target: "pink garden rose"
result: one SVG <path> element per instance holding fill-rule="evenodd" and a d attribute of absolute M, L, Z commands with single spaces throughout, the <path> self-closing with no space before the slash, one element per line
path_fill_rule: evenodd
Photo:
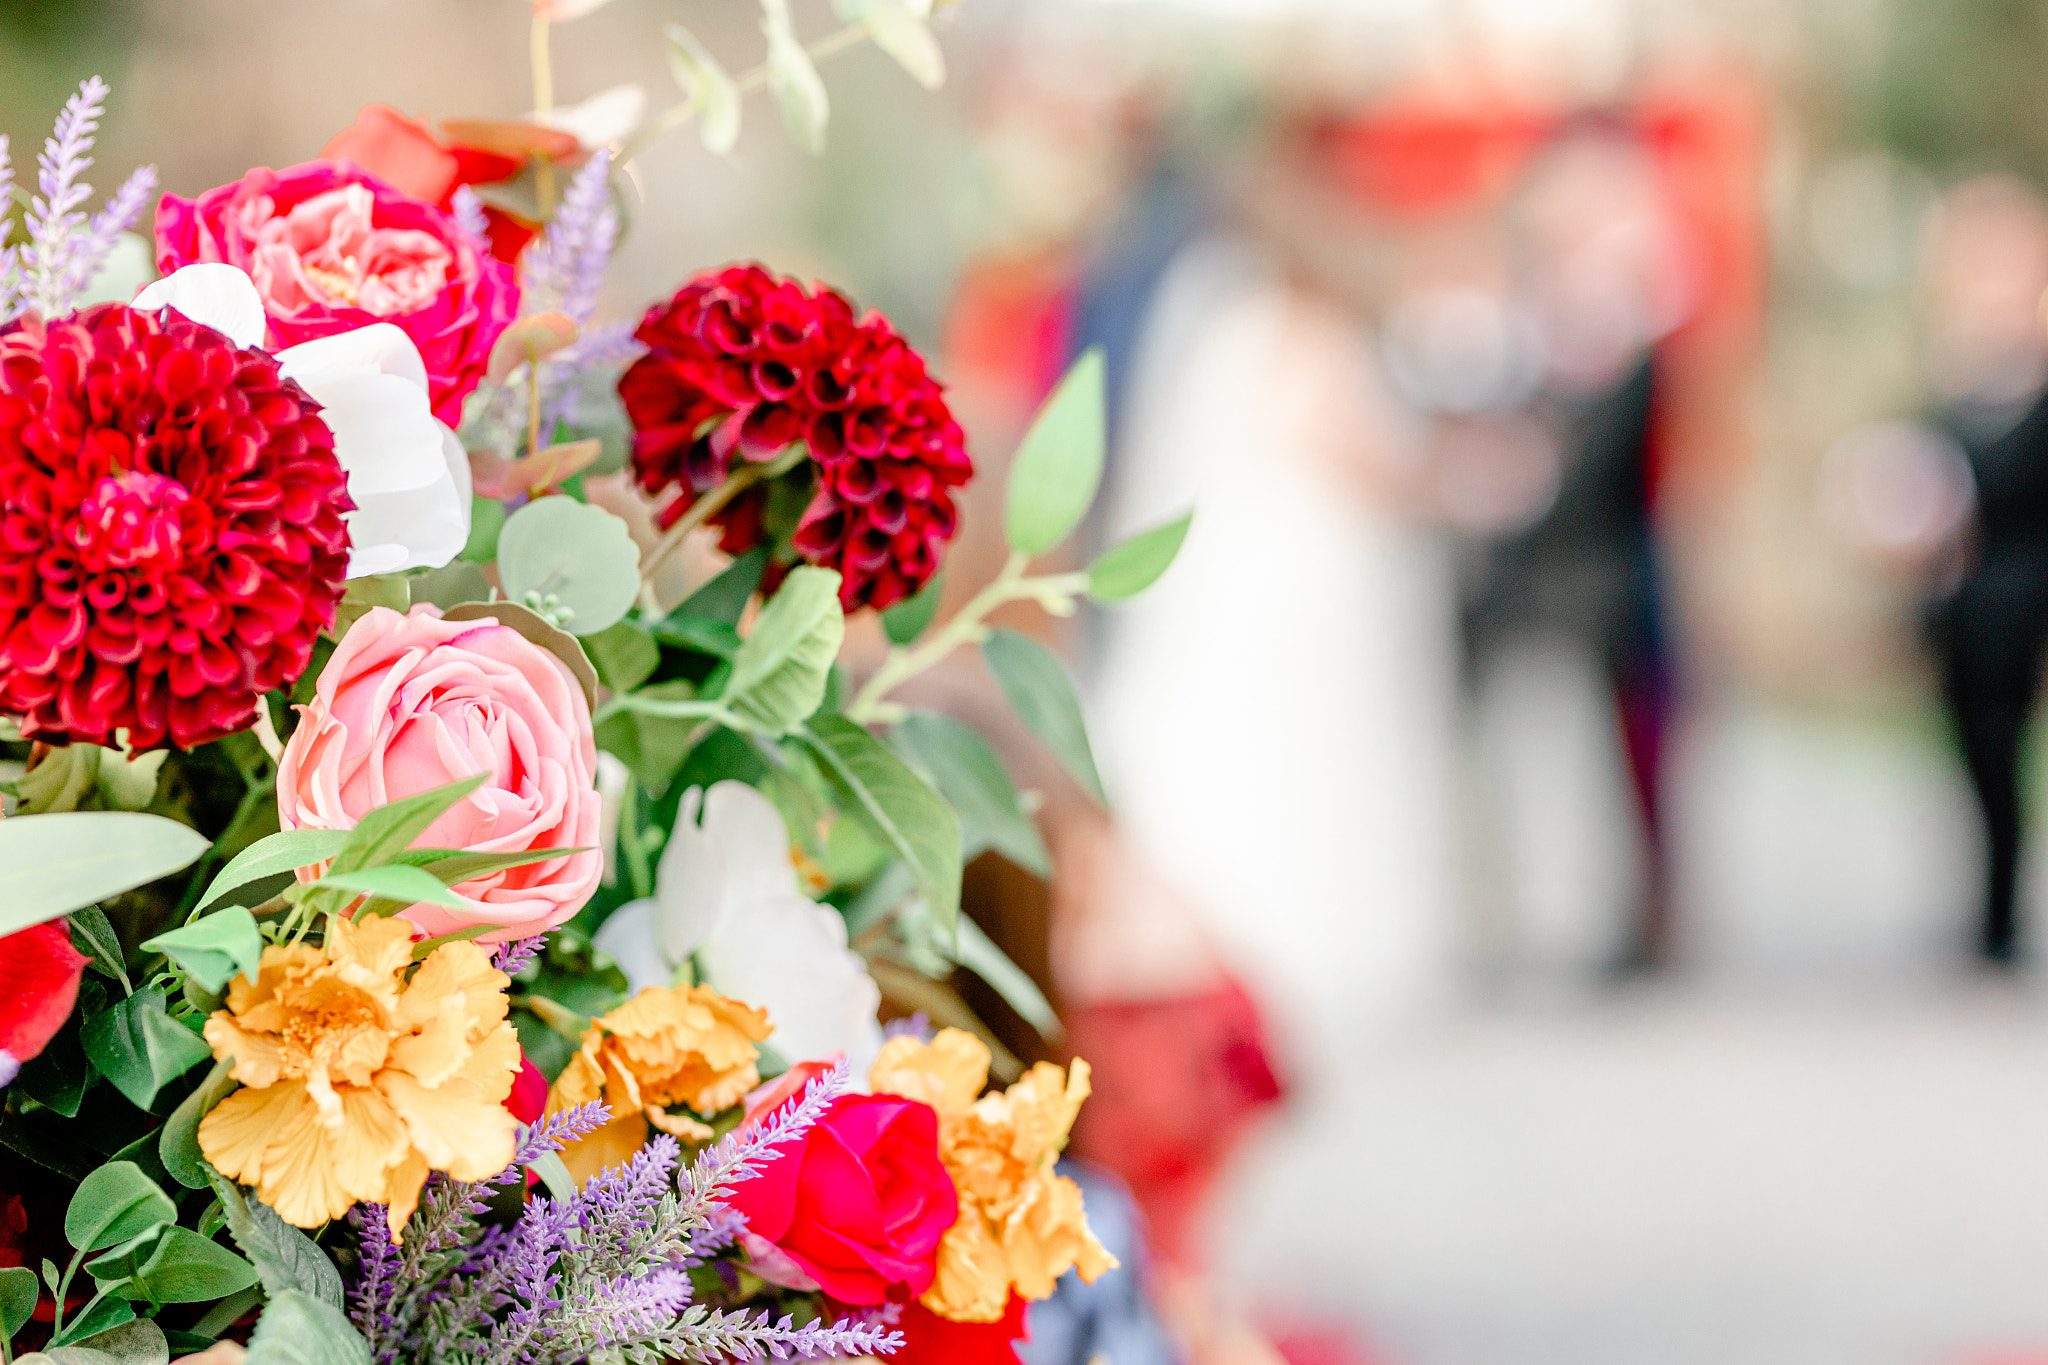
<path fill-rule="evenodd" d="M 280 171 L 262 168 L 190 200 L 166 193 L 158 206 L 155 228 L 159 269 L 166 274 L 192 263 L 227 262 L 248 272 L 264 302 L 272 342 L 282 348 L 383 322 L 397 325 L 413 341 L 427 368 L 435 417 L 458 427 L 463 402 L 482 380 L 492 345 L 518 313 L 519 291 L 510 267 L 490 255 L 488 244 L 464 231 L 448 213 L 403 193 L 346 161 L 314 161 Z"/>
<path fill-rule="evenodd" d="M 417 606 L 407 616 L 383 607 L 370 610 L 349 629 L 322 672 L 280 761 L 277 783 L 282 828 L 348 829 L 377 806 L 483 772 L 490 779 L 431 824 L 415 845 L 500 853 L 556 848 L 588 850 L 459 882 L 451 889 L 468 904 L 464 911 L 418 903 L 404 913 L 430 937 L 484 924 L 502 927 L 481 937 L 485 943 L 528 937 L 568 920 L 592 894 L 602 874 L 592 721 L 585 693 L 557 657 L 491 618 L 446 622 L 432 606 Z"/>

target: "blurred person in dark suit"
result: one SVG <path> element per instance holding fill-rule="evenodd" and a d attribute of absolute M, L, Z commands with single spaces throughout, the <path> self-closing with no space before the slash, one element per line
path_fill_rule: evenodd
<path fill-rule="evenodd" d="M 1965 532 L 1946 558 L 1928 616 L 1942 690 L 1984 820 L 1989 861 L 1976 949 L 1988 963 L 2010 964 L 2018 952 L 2017 878 L 2023 826 L 2019 770 L 2022 739 L 2034 705 L 2048 632 L 2048 338 L 2041 309 L 2048 290 L 2048 212 L 2035 192 L 2010 177 L 1985 177 L 1962 183 L 1944 199 L 1927 271 L 1928 361 L 1939 404 L 1934 421 L 1967 463 L 1975 500 Z"/>

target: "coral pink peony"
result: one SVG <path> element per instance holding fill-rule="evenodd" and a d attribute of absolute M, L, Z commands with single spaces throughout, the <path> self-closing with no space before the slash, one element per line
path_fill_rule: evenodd
<path fill-rule="evenodd" d="M 0 1088 L 10 1084 L 22 1064 L 38 1056 L 64 1024 L 76 1001 L 81 978 L 88 959 L 74 949 L 63 919 L 34 926 L 0 938 Z"/>
<path fill-rule="evenodd" d="M 280 761 L 277 785 L 282 827 L 346 829 L 377 806 L 480 773 L 490 774 L 484 785 L 435 820 L 415 845 L 494 853 L 581 848 L 587 850 L 478 877 L 451 888 L 468 904 L 464 911 L 420 903 L 404 913 L 431 937 L 485 924 L 498 927 L 479 941 L 494 942 L 530 937 L 571 917 L 592 894 L 602 874 L 602 854 L 597 850 L 601 800 L 594 786 L 595 750 L 588 700 L 566 666 L 556 657 L 495 620 L 446 621 L 429 605 L 405 614 L 373 608 L 350 628 L 326 665 Z"/>
<path fill-rule="evenodd" d="M 789 1268 L 841 1303 L 863 1305 L 922 1294 L 931 1287 L 940 1242 L 959 1214 L 958 1197 L 938 1153 L 938 1119 L 930 1105 L 900 1097 L 858 1094 L 841 1096 L 798 1144 L 781 1148 L 754 1179 L 732 1187 L 729 1203 L 749 1224 L 744 1246 L 774 1282 L 790 1283 Z M 780 1101 L 779 1090 L 763 1106 Z"/>
<path fill-rule="evenodd" d="M 248 272 L 264 301 L 271 335 L 281 348 L 387 321 L 401 328 L 416 346 L 428 370 L 434 415 L 452 427 L 460 424 L 463 401 L 483 378 L 491 347 L 517 314 L 519 293 L 510 268 L 434 204 L 409 196 L 346 161 L 315 161 L 276 172 L 264 167 L 190 200 L 165 194 L 155 219 L 158 265 L 165 274 L 193 263 L 225 262 Z"/>
<path fill-rule="evenodd" d="M 659 516 L 672 526 L 700 496 L 723 484 L 738 460 L 768 463 L 797 441 L 806 442 L 816 469 L 810 501 L 793 533 L 792 546 L 806 561 L 840 571 L 842 605 L 886 607 L 917 590 L 936 572 L 945 547 L 958 528 L 951 491 L 973 476 L 962 433 L 920 357 L 881 314 L 860 317 L 846 297 L 823 287 L 814 292 L 750 264 L 698 277 L 667 302 L 650 309 L 635 335 L 650 350 L 625 371 L 618 388 L 635 431 L 632 460 L 641 486 L 650 495 L 680 489 Z M 738 554 L 766 541 L 767 490 L 758 484 L 708 519 L 723 529 L 721 548 Z"/>
<path fill-rule="evenodd" d="M 350 553 L 344 514 L 353 508 L 330 431 L 301 387 L 282 377 L 278 361 L 180 315 L 106 303 L 44 325 L 31 315 L 0 334 L 0 712 L 19 714 L 30 737 L 115 745 L 122 729 L 131 748 L 193 747 L 249 726 L 262 693 L 296 680 L 308 665 L 316 636 L 333 621 Z"/>

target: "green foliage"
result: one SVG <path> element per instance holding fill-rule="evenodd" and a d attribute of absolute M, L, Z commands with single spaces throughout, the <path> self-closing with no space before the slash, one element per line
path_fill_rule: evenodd
<path fill-rule="evenodd" d="M 272 1296 L 250 1341 L 246 1365 L 370 1365 L 371 1358 L 367 1344 L 340 1310 L 299 1290 L 288 1289 Z"/>
<path fill-rule="evenodd" d="M 841 580 L 835 571 L 807 566 L 794 569 L 763 609 L 753 629 L 734 657 L 732 674 L 720 699 L 732 713 L 769 734 L 783 734 L 817 711 L 844 634 L 845 622 L 838 598 Z"/>
<path fill-rule="evenodd" d="M 219 1061 L 203 1081 L 175 1108 L 158 1135 L 158 1155 L 168 1174 L 186 1188 L 201 1189 L 208 1185 L 207 1166 L 197 1140 L 197 1128 L 206 1113 L 234 1088 L 230 1061 Z"/>
<path fill-rule="evenodd" d="M 1136 535 L 1105 552 L 1088 570 L 1088 590 L 1091 597 L 1102 602 L 1120 602 L 1134 597 L 1151 586 L 1170 566 L 1179 552 L 1191 524 L 1193 512 L 1189 512 L 1177 519 Z"/>
<path fill-rule="evenodd" d="M 237 974 L 255 980 L 264 943 L 252 913 L 244 907 L 230 906 L 142 944 L 144 950 L 161 952 L 210 993 L 219 994 Z"/>
<path fill-rule="evenodd" d="M 106 1291 L 155 1303 L 193 1303 L 223 1298 L 257 1282 L 256 1267 L 228 1249 L 190 1229 L 171 1224 L 145 1233 L 91 1262 L 86 1267 Z"/>
<path fill-rule="evenodd" d="M 0 1340 L 11 1339 L 31 1317 L 39 1295 L 38 1283 L 34 1272 L 24 1266 L 0 1268 Z"/>
<path fill-rule="evenodd" d="M 1054 1009 L 1032 978 L 1019 967 L 970 918 L 962 917 L 958 926 L 957 960 L 993 988 L 1004 1001 L 1047 1040 L 1054 1041 L 1061 1037 L 1063 1029 Z"/>
<path fill-rule="evenodd" d="M 936 922 L 949 928 L 957 918 L 961 875 L 959 823 L 953 811 L 919 775 L 861 726 L 836 715 L 816 716 L 801 734 L 843 808 L 905 864 Z"/>
<path fill-rule="evenodd" d="M 132 1306 L 124 1299 L 109 1298 L 102 1301 L 73 1327 L 67 1327 L 63 1339 L 73 1344 L 49 1346 L 45 1353 L 34 1353 L 20 1358 L 20 1365 L 167 1365 L 170 1349 L 167 1333 L 152 1320 L 135 1318 Z"/>
<path fill-rule="evenodd" d="M 395 913 L 414 904 L 433 904 L 456 910 L 467 909 L 467 904 L 429 871 L 404 864 L 392 864 L 349 872 L 331 872 L 312 884 L 316 889 L 337 890 L 370 898 L 364 908 L 370 914 Z"/>
<path fill-rule="evenodd" d="M 194 907 L 202 910 L 228 893 L 248 884 L 317 864 L 335 857 L 350 843 L 353 832 L 315 829 L 298 829 L 269 835 L 254 842 L 238 854 L 215 876 Z"/>
<path fill-rule="evenodd" d="M 1076 362 L 1036 417 L 1014 459 L 1009 476 L 1005 510 L 1007 539 L 1012 549 L 1029 557 L 1044 554 L 1066 539 L 1079 524 L 1094 499 L 1101 478 L 1105 451 L 1105 368 L 1101 350 L 1092 348 Z"/>
<path fill-rule="evenodd" d="M 170 1198 L 132 1162 L 115 1162 L 99 1167 L 81 1183 L 71 1198 L 64 1220 L 64 1238 L 77 1252 L 90 1253 L 121 1243 L 177 1219 L 177 1208 Z"/>
<path fill-rule="evenodd" d="M 1041 877 L 1051 876 L 1051 858 L 1000 760 L 974 730 L 952 719 L 932 712 L 913 712 L 894 728 L 891 739 L 931 776 L 941 795 L 951 804 L 959 819 L 963 844 L 963 859 L 970 859 L 985 849 L 993 849 L 1017 865 Z"/>
<path fill-rule="evenodd" d="M 918 593 L 893 605 L 880 614 L 885 632 L 892 643 L 899 646 L 910 645 L 928 628 L 935 616 L 944 592 L 945 574 L 943 569 L 932 577 Z"/>
<path fill-rule="evenodd" d="M 330 873 L 349 873 L 386 864 L 404 852 L 443 813 L 482 785 L 490 774 L 478 775 L 422 792 L 372 810 L 360 820 L 335 858 Z"/>
<path fill-rule="evenodd" d="M 138 1108 L 149 1110 L 161 1088 L 212 1055 L 201 1037 L 168 1017 L 164 990 L 153 985 L 133 993 L 85 1022 L 80 1033 L 83 1047 L 94 1068 Z"/>
<path fill-rule="evenodd" d="M 208 1166 L 205 1173 L 221 1205 L 229 1233 L 254 1268 L 265 1290 L 272 1295 L 297 1290 L 338 1310 L 344 1307 L 344 1286 L 335 1265 L 304 1232 L 288 1224 L 267 1204 L 246 1199 L 240 1187 Z"/>
<path fill-rule="evenodd" d="M 666 26 L 669 66 L 676 83 L 684 92 L 686 105 L 697 120 L 703 145 L 715 154 L 723 156 L 735 147 L 741 127 L 742 95 L 736 83 L 712 53 L 690 31 L 677 23 Z"/>
<path fill-rule="evenodd" d="M 0 822 L 0 936 L 13 933 L 181 870 L 206 852 L 209 841 L 188 826 L 160 816 L 127 811 L 16 816 Z"/>
<path fill-rule="evenodd" d="M 472 495 L 472 522 L 470 535 L 459 557 L 463 560 L 479 564 L 491 564 L 498 558 L 499 541 L 508 518 L 503 504 L 497 500 L 479 495 Z"/>
<path fill-rule="evenodd" d="M 983 644 L 983 656 L 1010 705 L 1075 779 L 1100 800 L 1107 801 L 1092 753 L 1079 703 L 1063 665 L 1048 649 L 1028 637 L 1006 629 L 996 629 Z"/>
<path fill-rule="evenodd" d="M 506 596 L 515 603 L 543 603 L 542 610 L 561 628 L 576 636 L 596 634 L 615 623 L 631 608 L 640 588 L 639 552 L 624 521 L 613 514 L 570 497 L 553 496 L 534 499 L 508 519 L 499 538 L 497 565 Z"/>
<path fill-rule="evenodd" d="M 787 0 L 762 0 L 764 32 L 768 42 L 768 82 L 790 136 L 813 155 L 823 151 L 830 107 L 824 84 L 808 54 L 793 32 Z"/>
<path fill-rule="evenodd" d="M 629 620 L 620 620 L 604 630 L 584 637 L 582 642 L 604 685 L 614 692 L 626 692 L 638 687 L 650 677 L 660 663 L 660 649 L 654 639 L 638 625 Z"/>
<path fill-rule="evenodd" d="M 118 936 L 102 910 L 95 904 L 71 912 L 67 920 L 70 936 L 76 949 L 90 958 L 93 969 L 109 979 L 121 982 L 125 991 L 130 985 L 126 971 L 123 951 Z"/>

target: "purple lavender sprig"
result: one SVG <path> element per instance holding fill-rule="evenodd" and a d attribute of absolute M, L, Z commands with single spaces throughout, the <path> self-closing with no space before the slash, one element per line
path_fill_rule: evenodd
<path fill-rule="evenodd" d="M 600 148 L 573 177 L 543 238 L 529 247 L 524 258 L 524 290 L 564 312 L 581 327 L 593 318 L 603 281 L 617 237 L 618 220 L 611 198 L 609 179 L 610 151 Z"/>
<path fill-rule="evenodd" d="M 536 959 L 547 943 L 547 934 L 542 933 L 525 938 L 510 941 L 499 945 L 494 958 L 494 966 L 509 977 L 515 977 Z"/>
<path fill-rule="evenodd" d="M 134 171 L 97 214 L 89 215 L 82 210 L 93 189 L 81 177 L 93 165 L 92 149 L 110 88 L 96 75 L 87 79 L 67 102 L 38 158 L 38 190 L 24 218 L 25 242 L 0 247 L 0 320 L 29 305 L 49 316 L 67 310 L 100 270 L 120 237 L 143 211 L 157 184 L 153 166 Z M 0 197 L 12 191 L 12 171 L 6 163 L 5 140 L 0 140 Z"/>
<path fill-rule="evenodd" d="M 465 233 L 487 244 L 489 239 L 489 223 L 481 199 L 469 185 L 461 185 L 452 194 L 451 212 L 457 224 Z"/>

